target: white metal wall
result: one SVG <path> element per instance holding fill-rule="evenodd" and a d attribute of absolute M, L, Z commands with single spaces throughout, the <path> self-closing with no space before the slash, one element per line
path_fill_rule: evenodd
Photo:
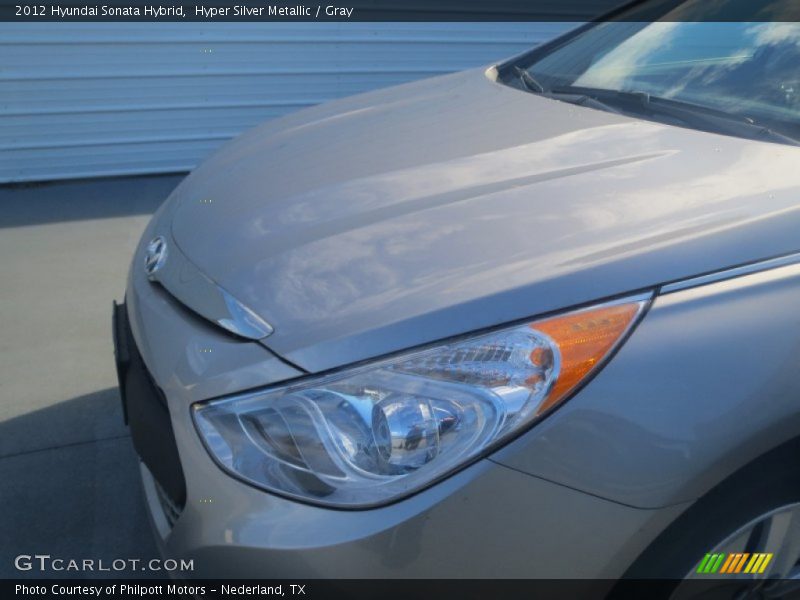
<path fill-rule="evenodd" d="M 213 23 L 104 23 L 0 23 L 0 182 L 26 181 L 190 170 L 221 143 L 258 122 L 333 98 L 491 62 L 522 51 L 575 25 L 552 23 Z"/>

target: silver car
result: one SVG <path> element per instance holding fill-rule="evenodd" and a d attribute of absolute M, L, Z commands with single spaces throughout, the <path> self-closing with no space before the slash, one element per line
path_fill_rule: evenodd
<path fill-rule="evenodd" d="M 699 577 L 723 584 L 746 578 L 780 595 L 800 557 L 800 148 L 800 25 L 784 22 L 721 22 L 732 2 L 685 2 L 659 22 L 636 20 L 639 5 L 609 21 L 594 22 L 505 63 L 385 89 L 310 108 L 261 125 L 229 143 L 184 180 L 153 217 L 133 258 L 124 303 L 115 307 L 115 334 L 121 391 L 157 539 L 166 555 L 194 560 L 196 574 L 204 577 L 329 578 L 558 578 Z"/>

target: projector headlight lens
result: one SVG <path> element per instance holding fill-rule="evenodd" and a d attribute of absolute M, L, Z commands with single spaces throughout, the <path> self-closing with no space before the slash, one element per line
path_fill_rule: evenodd
<path fill-rule="evenodd" d="M 278 388 L 194 405 L 195 423 L 213 458 L 228 472 L 266 490 L 322 505 L 353 508 L 385 504 L 412 493 L 462 467 L 526 429 L 569 396 L 585 378 L 597 369 L 635 323 L 649 298 L 639 297 L 572 312 L 444 344 L 324 377 L 311 378 Z"/>

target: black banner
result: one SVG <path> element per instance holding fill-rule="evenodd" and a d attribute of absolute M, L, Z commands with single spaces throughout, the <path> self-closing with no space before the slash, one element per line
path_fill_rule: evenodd
<path fill-rule="evenodd" d="M 243 22 L 276 21 L 505 21 L 585 21 L 607 12 L 624 3 L 619 0 L 534 0 L 527 1 L 509 0 L 464 0 L 457 2 L 446 0 L 409 0 L 405 2 L 382 0 L 344 0 L 328 4 L 318 4 L 296 1 L 253 0 L 181 2 L 168 1 L 161 4 L 153 0 L 83 2 L 71 0 L 55 2 L 8 3 L 2 0 L 0 16 L 1 20 L 38 21 L 239 21 Z"/>
<path fill-rule="evenodd" d="M 4 580 L 0 589 L 3 598 L 112 598 L 143 599 L 186 597 L 217 599 L 243 597 L 268 599 L 273 598 L 290 598 L 294 600 L 338 600 L 346 597 L 355 600 L 421 600 L 425 599 L 492 600 L 496 598 L 533 600 L 554 598 L 576 600 L 631 598 L 654 600 L 670 598 L 680 584 L 680 598 L 687 600 L 691 598 L 745 598 L 752 592 L 767 592 L 771 582 L 781 586 L 780 596 L 763 597 L 800 598 L 800 592 L 794 592 L 782 582 L 745 581 L 732 578 L 728 581 L 716 579 L 689 583 L 671 580 L 510 580 L 254 580 L 195 580 L 191 581 L 87 579 L 59 580 Z"/>
<path fill-rule="evenodd" d="M 0 0 L 0 21 L 38 22 L 79 21 L 120 22 L 131 21 L 168 22 L 237 21 L 241 22 L 346 21 L 378 22 L 383 21 L 428 22 L 539 21 L 578 22 L 601 18 L 631 21 L 649 21 L 657 19 L 672 21 L 771 21 L 800 22 L 800 3 L 795 0 L 723 0 L 712 5 L 698 0 L 647 0 L 628 2 L 620 0 L 342 0 L 328 4 L 313 4 L 300 1 L 244 0 L 198 2 L 142 0 L 126 0 L 43 2 L 29 2 Z"/>

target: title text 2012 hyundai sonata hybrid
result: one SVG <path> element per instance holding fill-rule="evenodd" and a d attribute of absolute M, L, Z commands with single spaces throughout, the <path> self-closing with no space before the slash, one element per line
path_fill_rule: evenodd
<path fill-rule="evenodd" d="M 689 2 L 660 22 L 596 21 L 506 63 L 385 89 L 304 110 L 257 127 L 226 146 L 182 181 L 151 221 L 133 258 L 124 303 L 115 307 L 115 334 L 121 391 L 157 536 L 165 554 L 192 559 L 203 577 L 550 577 L 695 576 L 769 578 L 794 576 L 800 546 L 800 171 L 800 25 L 788 23 L 705 23 L 732 3 Z"/>

